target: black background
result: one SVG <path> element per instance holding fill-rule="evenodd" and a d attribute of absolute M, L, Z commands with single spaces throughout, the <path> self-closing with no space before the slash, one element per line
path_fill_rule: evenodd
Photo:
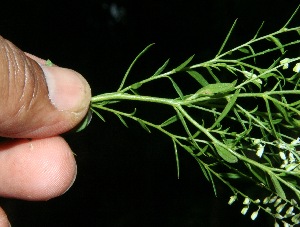
<path fill-rule="evenodd" d="M 154 42 L 156 44 L 140 62 L 134 71 L 132 80 L 140 80 L 150 75 L 170 56 L 173 66 L 181 62 L 191 55 L 196 54 L 199 61 L 213 57 L 220 46 L 233 22 L 238 18 L 238 24 L 231 41 L 232 45 L 248 40 L 254 35 L 262 21 L 266 21 L 264 32 L 274 31 L 283 25 L 297 6 L 298 1 L 266 0 L 262 1 L 226 0 L 205 1 L 201 0 L 153 1 L 148 0 L 138 1 L 104 1 L 96 0 L 74 1 L 45 1 L 26 0 L 0 4 L 0 34 L 13 42 L 23 50 L 43 58 L 52 60 L 56 64 L 73 69 L 84 75 L 90 84 L 94 95 L 116 90 L 128 66 L 135 56 L 147 45 Z M 180 152 L 181 178 L 177 180 L 176 165 L 172 144 L 165 136 L 155 132 L 149 134 L 131 121 L 127 130 L 114 116 L 105 115 L 106 124 L 95 117 L 90 126 L 81 133 L 64 135 L 76 155 L 78 166 L 78 177 L 72 188 L 64 195 L 46 202 L 27 202 L 15 200 L 3 199 L 1 205 L 5 208 L 13 226 L 212 226 L 254 226 L 258 225 L 273 226 L 273 220 L 260 212 L 258 219 L 254 221 L 240 214 L 241 201 L 233 206 L 226 205 L 230 194 L 223 184 L 218 185 L 218 199 L 214 195 L 211 185 L 206 181 L 195 161 L 187 154 Z M 117 9 L 117 17 L 112 14 L 111 9 Z M 300 19 L 299 14 L 293 22 Z M 158 115 L 153 109 L 153 116 Z"/>

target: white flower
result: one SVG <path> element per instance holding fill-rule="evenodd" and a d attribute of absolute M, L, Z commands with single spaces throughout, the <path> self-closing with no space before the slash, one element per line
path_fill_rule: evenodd
<path fill-rule="evenodd" d="M 280 141 L 280 143 L 279 141 L 277 145 L 279 149 L 283 149 L 288 150 L 288 147 L 286 143 L 282 141 Z"/>
<path fill-rule="evenodd" d="M 291 152 L 289 152 L 289 161 L 290 163 L 294 163 L 295 162 L 295 158 L 293 153 Z"/>
<path fill-rule="evenodd" d="M 299 73 L 300 71 L 300 63 L 297 63 L 293 69 L 294 72 Z"/>
<path fill-rule="evenodd" d="M 281 168 L 285 168 L 288 164 L 288 160 L 286 158 L 286 161 L 285 159 L 280 167 Z"/>
<path fill-rule="evenodd" d="M 264 151 L 264 148 L 265 146 L 261 144 L 259 144 L 256 154 L 257 156 L 261 158 Z"/>
<path fill-rule="evenodd" d="M 286 171 L 291 171 L 295 169 L 299 164 L 294 163 L 290 163 L 292 164 L 289 164 L 281 168 L 285 168 Z"/>
<path fill-rule="evenodd" d="M 261 140 L 262 139 L 253 139 L 253 145 L 257 145 L 260 144 Z"/>
<path fill-rule="evenodd" d="M 286 156 L 285 153 L 281 152 L 279 152 L 279 155 L 282 160 L 286 160 Z"/>
<path fill-rule="evenodd" d="M 255 80 L 254 81 L 260 84 L 262 84 L 262 80 L 258 78 L 259 77 L 255 74 L 247 71 L 242 71 L 242 72 L 246 78 L 250 79 L 254 78 Z"/>
<path fill-rule="evenodd" d="M 298 139 L 293 140 L 290 144 L 291 145 L 296 145 L 300 144 L 300 137 L 296 138 Z"/>
<path fill-rule="evenodd" d="M 291 59 L 288 58 L 286 58 L 282 60 L 281 59 L 280 64 L 283 65 L 283 69 L 287 69 L 289 66 L 289 60 Z"/>

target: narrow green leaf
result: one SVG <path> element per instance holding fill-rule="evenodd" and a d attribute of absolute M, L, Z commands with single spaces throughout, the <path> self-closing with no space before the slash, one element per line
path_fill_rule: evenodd
<path fill-rule="evenodd" d="M 91 109 L 104 123 L 105 121 L 105 120 L 103 116 L 97 111 L 92 108 Z"/>
<path fill-rule="evenodd" d="M 210 171 L 208 171 L 208 174 L 210 178 L 210 180 L 212 184 L 214 193 L 217 198 L 217 192 L 215 184 L 212 176 Z"/>
<path fill-rule="evenodd" d="M 287 27 L 297 13 L 300 8 L 300 3 L 292 15 L 283 27 L 282 29 L 288 28 Z"/>
<path fill-rule="evenodd" d="M 251 53 L 253 56 L 254 63 L 256 63 L 256 59 L 255 56 L 256 54 L 253 48 L 249 45 L 250 46 L 248 46 L 251 52 Z"/>
<path fill-rule="evenodd" d="M 201 89 L 208 91 L 210 91 L 207 93 L 215 94 L 213 95 L 220 94 L 226 94 L 234 90 L 237 80 L 236 80 L 231 83 L 220 83 L 210 84 Z"/>
<path fill-rule="evenodd" d="M 247 131 L 247 128 L 245 124 L 244 123 L 244 122 L 236 108 L 233 109 L 235 116 L 236 114 L 236 116 L 238 120 L 238 123 L 239 121 L 245 131 Z M 242 132 L 240 135 L 243 134 Z"/>
<path fill-rule="evenodd" d="M 174 139 L 172 139 L 174 147 L 176 161 L 177 169 L 177 174 L 178 180 L 180 176 L 180 172 L 179 161 L 178 154 L 176 142 Z"/>
<path fill-rule="evenodd" d="M 192 148 L 190 146 L 182 145 L 183 148 L 190 153 L 193 154 L 194 152 Z"/>
<path fill-rule="evenodd" d="M 269 175 L 271 176 L 270 177 L 276 191 L 278 195 L 279 196 L 283 199 L 286 199 L 286 196 L 284 191 L 281 186 L 279 181 L 278 180 L 274 175 L 273 173 Z"/>
<path fill-rule="evenodd" d="M 284 55 L 281 55 L 281 56 L 276 59 L 272 64 L 272 65 L 267 68 L 269 69 L 273 69 L 277 64 L 278 66 L 278 62 L 279 64 L 282 59 L 283 59 Z M 284 54 L 286 52 L 282 53 Z"/>
<path fill-rule="evenodd" d="M 128 128 L 128 126 L 126 122 L 125 121 L 122 116 L 116 113 L 114 114 L 117 116 L 124 126 Z"/>
<path fill-rule="evenodd" d="M 208 147 L 208 145 L 204 146 L 203 148 L 201 148 L 200 152 L 196 154 L 196 156 L 200 156 L 205 153 Z"/>
<path fill-rule="evenodd" d="M 204 175 L 206 179 L 210 182 L 210 178 L 208 174 L 206 169 L 199 159 L 196 159 Z"/>
<path fill-rule="evenodd" d="M 181 90 L 174 80 L 170 77 L 168 77 L 172 83 L 173 87 L 181 99 L 184 99 L 184 96 Z"/>
<path fill-rule="evenodd" d="M 252 40 L 256 39 L 261 29 L 263 28 L 264 23 L 263 21 L 256 33 Z"/>
<path fill-rule="evenodd" d="M 214 192 L 215 196 L 217 196 L 217 193 L 216 186 L 215 186 L 213 178 L 209 169 L 205 167 L 203 163 L 202 163 L 200 159 L 196 158 L 197 161 L 206 179 L 210 182 L 211 182 Z"/>
<path fill-rule="evenodd" d="M 191 75 L 198 83 L 204 87 L 205 86 L 209 84 L 205 78 L 198 72 L 193 70 L 188 70 L 187 73 Z"/>
<path fill-rule="evenodd" d="M 76 132 L 79 132 L 85 129 L 89 124 L 92 118 L 92 116 L 93 110 L 91 109 L 90 108 L 84 119 L 81 123 L 79 127 L 77 127 Z"/>
<path fill-rule="evenodd" d="M 222 45 L 217 54 L 216 57 L 220 55 L 224 48 L 233 30 L 236 24 L 237 20 L 235 20 L 232 26 L 225 39 L 223 43 L 222 44 Z"/>
<path fill-rule="evenodd" d="M 134 111 L 128 114 L 131 116 L 134 116 L 137 110 L 138 109 L 134 108 Z"/>
<path fill-rule="evenodd" d="M 291 107 L 295 106 L 299 106 L 300 104 L 300 100 L 296 101 L 290 104 L 290 106 L 293 106 Z"/>
<path fill-rule="evenodd" d="M 214 79 L 216 82 L 216 83 L 220 83 L 220 81 L 216 75 L 215 75 L 210 67 L 206 67 L 206 68 L 210 74 Z"/>
<path fill-rule="evenodd" d="M 268 180 L 264 179 L 265 173 L 260 170 L 262 169 L 258 169 L 258 168 L 247 163 L 245 163 L 245 164 L 256 178 L 265 185 L 267 185 L 267 181 Z"/>
<path fill-rule="evenodd" d="M 143 129 L 144 129 L 149 133 L 151 133 L 150 129 L 149 129 L 143 121 L 139 119 L 137 119 L 137 120 Z"/>
<path fill-rule="evenodd" d="M 169 62 L 169 58 L 154 74 L 152 77 L 154 77 L 162 73 L 164 69 L 165 69 Z"/>
<path fill-rule="evenodd" d="M 273 36 L 270 36 L 266 39 L 269 41 L 273 42 L 276 46 L 280 48 L 281 53 L 284 54 L 285 50 L 284 52 L 284 48 L 279 39 Z"/>
<path fill-rule="evenodd" d="M 136 62 L 150 47 L 154 45 L 154 43 L 153 43 L 149 45 L 148 45 L 145 49 L 141 51 L 138 55 L 133 61 L 130 65 L 125 74 L 120 85 L 120 86 L 117 91 L 120 91 L 123 87 L 130 72 L 132 68 Z"/>
<path fill-rule="evenodd" d="M 242 176 L 240 174 L 236 173 L 232 173 L 228 172 L 230 173 L 224 173 L 220 174 L 220 176 L 232 179 L 240 179 Z"/>
<path fill-rule="evenodd" d="M 218 153 L 225 161 L 230 163 L 234 163 L 238 162 L 238 158 L 234 155 L 228 150 L 221 146 L 217 144 L 214 144 L 215 147 Z"/>
<path fill-rule="evenodd" d="M 275 127 L 273 123 L 272 113 L 270 107 L 268 99 L 264 97 L 264 100 L 266 104 L 267 111 L 270 124 L 273 132 L 273 136 L 276 136 L 277 134 Z"/>
<path fill-rule="evenodd" d="M 294 125 L 293 117 L 291 117 L 289 112 L 287 112 L 285 108 L 280 105 L 280 102 L 277 102 L 277 99 L 276 101 L 272 99 L 273 100 L 271 100 L 274 105 L 279 111 L 283 116 L 286 122 L 287 122 L 291 125 Z M 273 124 L 275 124 L 275 120 L 274 119 Z M 278 120 L 280 120 L 279 118 Z"/>
<path fill-rule="evenodd" d="M 141 87 L 142 85 L 142 83 L 138 82 L 136 83 L 135 83 L 132 85 L 130 87 L 135 90 Z"/>
<path fill-rule="evenodd" d="M 187 60 L 177 67 L 176 66 L 175 71 L 180 71 L 188 65 L 192 60 L 195 55 L 192 55 L 192 56 L 187 59 Z"/>
<path fill-rule="evenodd" d="M 232 97 L 230 99 L 220 115 L 214 123 L 210 128 L 211 129 L 212 129 L 220 124 L 220 123 L 227 115 L 231 109 L 234 105 L 238 97 L 240 90 L 236 90 L 236 91 Z"/>
<path fill-rule="evenodd" d="M 138 91 L 134 89 L 130 89 L 130 90 L 133 94 L 139 96 L 137 95 L 141 95 L 137 92 Z"/>
<path fill-rule="evenodd" d="M 209 84 L 204 87 L 200 89 L 194 94 L 188 97 L 187 100 L 191 100 L 195 99 L 199 97 L 208 96 L 213 96 L 217 95 L 226 94 L 234 90 L 235 88 L 236 81 L 235 81 L 231 83 L 221 83 Z"/>
<path fill-rule="evenodd" d="M 226 69 L 227 70 L 234 75 L 237 76 L 237 74 L 234 70 L 229 67 L 225 67 Z"/>
<path fill-rule="evenodd" d="M 159 126 L 161 127 L 165 127 L 175 122 L 179 119 L 177 115 L 175 115 L 171 117 L 165 121 Z"/>
<path fill-rule="evenodd" d="M 244 47 L 241 48 L 238 49 L 238 50 L 243 53 L 248 54 L 251 52 L 246 48 Z"/>
<path fill-rule="evenodd" d="M 182 111 L 179 111 L 175 106 L 174 108 L 178 115 L 178 117 L 180 120 L 182 124 L 182 125 L 184 128 L 195 149 L 197 149 L 201 151 L 201 149 L 198 144 L 195 140 L 186 122 L 185 121 L 184 117 L 181 112 Z M 189 152 L 191 152 L 187 149 L 188 147 L 189 146 L 182 145 L 183 149 L 184 148 Z M 190 147 L 192 154 L 194 154 L 194 152 L 193 151 Z"/>
<path fill-rule="evenodd" d="M 289 117 L 289 113 L 285 110 L 286 109 L 279 104 L 281 103 L 277 103 L 275 100 L 271 100 L 272 102 L 275 106 L 277 108 L 287 121 L 289 121 L 290 115 Z"/>

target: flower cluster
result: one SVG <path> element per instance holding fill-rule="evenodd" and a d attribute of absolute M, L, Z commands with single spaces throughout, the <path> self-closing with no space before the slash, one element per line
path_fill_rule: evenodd
<path fill-rule="evenodd" d="M 296 153 L 295 145 L 296 146 L 300 144 L 300 139 L 298 136 L 298 138 L 294 140 L 289 144 L 286 143 L 282 141 L 278 142 L 277 141 L 277 146 L 281 151 L 279 152 L 279 156 L 283 162 L 280 168 L 284 168 L 288 171 L 292 171 L 293 170 L 297 167 L 299 166 L 299 160 L 298 163 L 295 157 Z M 286 155 L 287 153 L 288 155 L 288 156 Z"/>
<path fill-rule="evenodd" d="M 280 64 L 283 65 L 283 69 L 287 69 L 289 68 L 289 64 L 291 59 L 287 58 L 284 59 L 280 61 Z M 299 73 L 300 73 L 300 63 L 296 63 L 296 64 L 293 69 L 294 72 Z"/>
<path fill-rule="evenodd" d="M 242 71 L 242 72 L 247 79 L 253 79 L 253 81 L 259 83 L 257 84 L 262 84 L 262 80 L 260 78 L 259 79 L 257 75 L 251 72 L 246 71 Z"/>
<path fill-rule="evenodd" d="M 296 225 L 300 223 L 300 214 L 296 214 L 295 211 L 295 207 L 298 207 L 296 200 L 292 199 L 291 201 L 287 201 L 276 195 L 270 195 L 272 196 L 265 197 L 262 203 L 261 203 L 260 199 L 253 200 L 246 196 L 243 202 L 243 207 L 241 210 L 241 214 L 246 215 L 252 203 L 258 207 L 255 211 L 252 211 L 251 216 L 250 216 L 252 220 L 256 219 L 261 208 L 262 209 L 264 210 L 268 213 L 272 215 L 275 219 L 275 227 L 279 227 L 280 226 L 278 222 L 278 221 L 282 222 L 283 226 L 291 226 Z M 229 200 L 228 204 L 231 205 L 237 200 L 237 196 L 236 194 L 232 196 L 231 196 Z M 288 223 L 293 223 L 292 225 Z"/>

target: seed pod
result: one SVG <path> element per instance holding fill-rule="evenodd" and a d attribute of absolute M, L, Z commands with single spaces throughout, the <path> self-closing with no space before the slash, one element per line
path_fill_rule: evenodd
<path fill-rule="evenodd" d="M 276 209 L 276 212 L 279 213 L 283 210 L 286 204 L 287 203 L 279 205 Z"/>
<path fill-rule="evenodd" d="M 273 196 L 269 201 L 269 203 L 274 203 L 276 201 L 277 197 L 278 196 Z"/>
<path fill-rule="evenodd" d="M 241 210 L 241 214 L 245 215 L 247 212 L 249 208 L 249 206 L 247 206 L 243 207 L 243 209 Z"/>
<path fill-rule="evenodd" d="M 275 207 L 276 207 L 281 203 L 282 199 L 280 198 L 279 198 L 275 201 L 274 206 Z"/>
<path fill-rule="evenodd" d="M 237 199 L 237 195 L 233 195 L 235 196 L 231 196 L 229 201 L 228 202 L 229 205 L 233 204 L 236 200 Z"/>
<path fill-rule="evenodd" d="M 249 205 L 250 203 L 250 199 L 247 197 L 246 197 L 243 202 L 244 205 Z"/>
<path fill-rule="evenodd" d="M 287 209 L 286 214 L 292 214 L 293 210 L 294 210 L 294 206 L 291 206 Z"/>
<path fill-rule="evenodd" d="M 265 197 L 263 201 L 263 204 L 267 204 L 270 200 L 270 197 Z"/>
<path fill-rule="evenodd" d="M 251 214 L 251 219 L 254 220 L 257 218 L 259 210 L 255 211 Z"/>

